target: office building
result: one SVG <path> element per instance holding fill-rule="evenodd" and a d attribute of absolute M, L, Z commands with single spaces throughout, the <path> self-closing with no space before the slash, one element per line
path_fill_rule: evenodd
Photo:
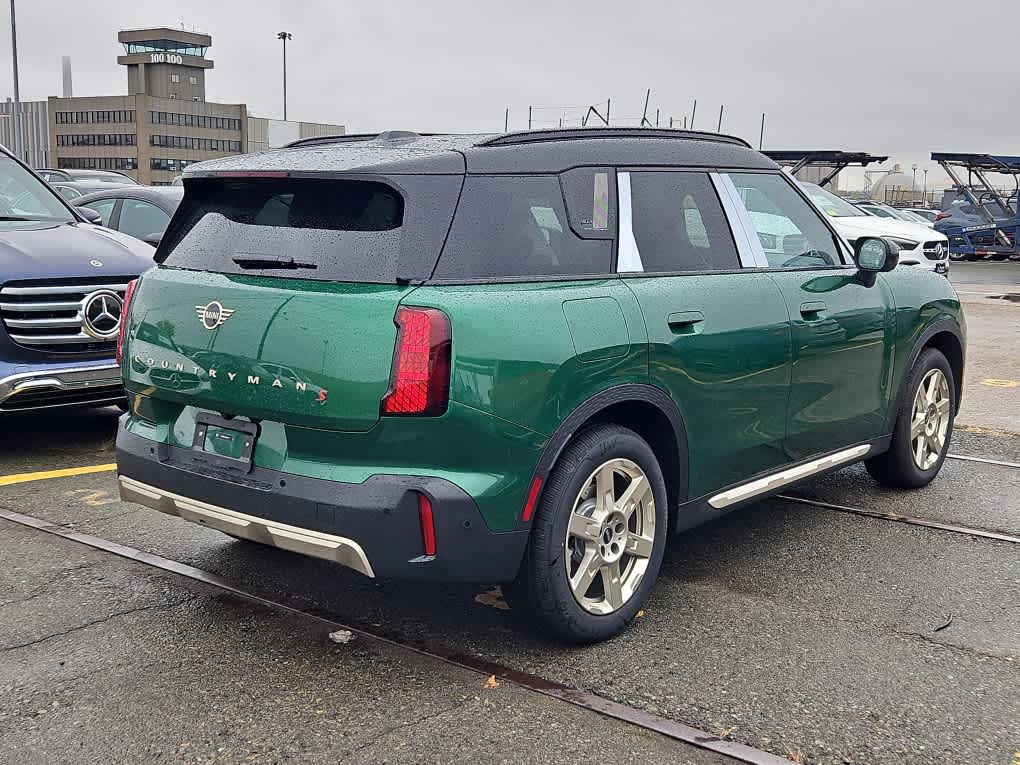
<path fill-rule="evenodd" d="M 276 121 L 250 115 L 245 104 L 225 104 L 206 101 L 206 76 L 215 64 L 205 56 L 213 41 L 209 35 L 166 28 L 121 31 L 117 37 L 125 49 L 117 63 L 126 67 L 128 93 L 121 95 L 77 97 L 50 97 L 47 102 L 21 103 L 23 132 L 27 160 L 35 167 L 117 170 L 147 184 L 167 184 L 191 163 L 238 153 L 274 148 L 301 137 L 344 134 L 343 125 Z M 0 142 L 13 149 L 12 118 L 0 118 Z"/>

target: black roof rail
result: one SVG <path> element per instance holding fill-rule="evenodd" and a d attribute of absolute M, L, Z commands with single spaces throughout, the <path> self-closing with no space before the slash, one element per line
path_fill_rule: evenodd
<path fill-rule="evenodd" d="M 287 144 L 282 148 L 288 148 L 304 146 L 354 142 L 374 140 L 388 140 L 395 141 L 408 140 L 446 134 L 424 133 L 419 133 L 412 131 L 391 130 L 378 133 L 350 134 L 300 138 Z"/>
<path fill-rule="evenodd" d="M 372 140 L 376 138 L 378 134 L 372 134 L 366 133 L 360 134 L 330 135 L 301 138 L 284 145 L 282 148 L 290 148 L 300 146 L 335 143 L 354 142 Z"/>
<path fill-rule="evenodd" d="M 480 142 L 477 146 L 490 147 L 507 146 L 550 141 L 561 141 L 612 138 L 643 138 L 700 140 L 731 144 L 751 148 L 750 144 L 741 138 L 724 134 L 701 131 L 659 128 L 615 127 L 556 128 L 505 133 Z"/>

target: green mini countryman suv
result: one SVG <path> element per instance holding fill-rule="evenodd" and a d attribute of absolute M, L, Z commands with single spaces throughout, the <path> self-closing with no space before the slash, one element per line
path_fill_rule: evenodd
<path fill-rule="evenodd" d="M 425 136 L 403 132 L 298 141 L 285 149 L 203 163 L 185 173 L 185 196 L 156 252 L 157 266 L 132 284 L 119 346 L 129 404 L 117 440 L 121 497 L 238 537 L 334 561 L 370 577 L 501 583 L 513 608 L 527 612 L 551 635 L 576 643 L 604 639 L 623 629 L 650 596 L 669 537 L 790 485 L 863 460 L 872 476 L 885 485 L 916 489 L 936 477 L 946 455 L 964 379 L 965 331 L 959 300 L 946 278 L 898 264 L 896 243 L 870 238 L 847 243 L 778 166 L 740 140 L 718 135 L 662 130 L 588 129 L 481 136 Z"/>

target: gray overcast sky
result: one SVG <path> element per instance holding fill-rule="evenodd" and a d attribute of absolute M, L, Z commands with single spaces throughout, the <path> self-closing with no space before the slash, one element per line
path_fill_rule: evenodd
<path fill-rule="evenodd" d="M 280 30 L 289 31 L 289 115 L 292 119 L 343 123 L 354 133 L 391 128 L 457 132 L 502 130 L 504 108 L 511 107 L 511 128 L 526 127 L 528 106 L 580 105 L 612 98 L 618 116 L 640 116 L 645 88 L 652 88 L 652 108 L 682 118 L 698 98 L 698 128 L 715 129 L 720 102 L 727 105 L 722 128 L 757 143 L 760 113 L 767 112 L 765 148 L 838 148 L 888 154 L 906 165 L 927 162 L 930 150 L 1020 153 L 1020 61 L 1013 36 L 1020 27 L 1020 0 L 839 0 L 720 0 L 701 2 L 654 0 L 516 0 L 501 4 L 455 0 L 364 2 L 225 0 L 108 0 L 101 2 L 17 0 L 22 99 L 32 100 L 60 94 L 60 55 L 72 56 L 75 96 L 126 92 L 126 73 L 116 63 L 118 29 L 159 25 L 184 26 L 212 34 L 209 100 L 244 103 L 258 116 L 282 115 Z M 11 94 L 9 37 L 5 29 L 1 38 L 3 96 Z M 539 111 L 544 119 L 558 120 L 561 111 Z"/>

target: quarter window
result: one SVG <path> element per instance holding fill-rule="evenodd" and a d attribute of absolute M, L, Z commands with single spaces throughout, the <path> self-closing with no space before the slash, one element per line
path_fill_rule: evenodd
<path fill-rule="evenodd" d="M 170 218 L 166 212 L 152 204 L 141 200 L 125 199 L 122 205 L 118 227 L 120 231 L 140 239 L 151 234 L 157 233 L 162 234 L 169 222 Z"/>
<path fill-rule="evenodd" d="M 608 240 L 581 239 L 568 225 L 559 178 L 555 176 L 467 176 L 450 233 L 435 273 L 437 279 L 511 278 L 539 276 L 564 277 L 610 273 L 613 244 Z"/>
<path fill-rule="evenodd" d="M 769 266 L 773 268 L 804 268 L 843 265 L 842 250 L 835 236 L 823 223 L 818 212 L 797 193 L 785 177 L 777 174 L 735 174 L 729 175 L 748 213 L 752 225 L 758 236 Z"/>
<path fill-rule="evenodd" d="M 108 199 L 96 200 L 89 202 L 83 206 L 87 207 L 94 210 L 100 214 L 101 218 L 101 225 L 105 226 L 109 226 L 116 199 Z"/>
<path fill-rule="evenodd" d="M 738 254 L 720 202 L 710 178 L 704 172 L 630 172 L 632 221 L 633 232 L 643 270 L 649 273 L 740 269 Z"/>

